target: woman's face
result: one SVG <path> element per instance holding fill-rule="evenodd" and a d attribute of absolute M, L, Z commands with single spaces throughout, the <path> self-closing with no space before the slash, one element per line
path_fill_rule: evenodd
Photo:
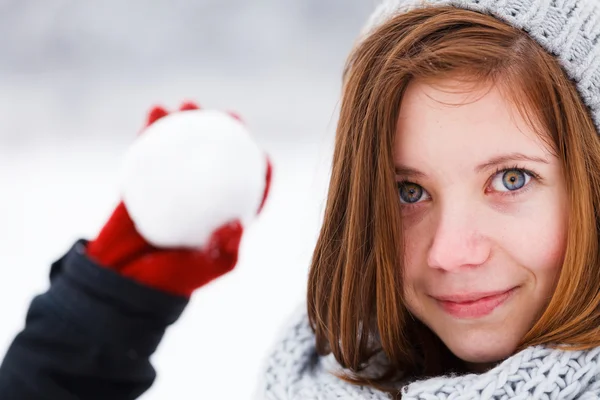
<path fill-rule="evenodd" d="M 561 164 L 497 87 L 484 87 L 464 92 L 459 81 L 446 81 L 434 86 L 416 82 L 410 84 L 403 99 L 397 129 L 394 156 L 405 238 L 404 291 L 408 310 L 434 332 L 456 356 L 469 363 L 482 364 L 498 361 L 512 355 L 519 342 L 540 316 L 552 295 L 561 267 L 566 246 L 567 198 Z"/>

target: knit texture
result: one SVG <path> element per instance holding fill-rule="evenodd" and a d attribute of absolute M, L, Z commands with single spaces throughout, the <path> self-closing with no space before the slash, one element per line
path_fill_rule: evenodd
<path fill-rule="evenodd" d="M 600 347 L 585 351 L 564 351 L 537 346 L 529 348 L 511 357 L 493 369 L 483 374 L 473 374 L 451 377 L 440 377 L 399 385 L 403 400 L 430 400 L 531 399 L 600 399 Z M 336 377 L 330 372 L 341 369 L 332 356 L 320 357 L 316 352 L 314 335 L 309 325 L 305 306 L 295 314 L 266 362 L 263 378 L 257 398 L 271 400 L 332 400 L 347 399 L 382 400 L 390 398 L 388 394 L 376 390 L 347 383 Z"/>
<path fill-rule="evenodd" d="M 380 25 L 395 15 L 416 8 L 431 6 L 452 6 L 491 15 L 513 26 L 526 32 L 547 51 L 555 56 L 568 76 L 575 82 L 580 95 L 590 111 L 598 132 L 600 131 L 600 0 L 386 0 L 379 5 L 366 23 L 362 33 L 363 37 L 367 35 Z"/>

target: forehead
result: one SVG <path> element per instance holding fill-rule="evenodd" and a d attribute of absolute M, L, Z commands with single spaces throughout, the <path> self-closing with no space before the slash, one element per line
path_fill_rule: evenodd
<path fill-rule="evenodd" d="M 465 162 L 470 158 L 478 159 L 509 152 L 547 153 L 546 146 L 542 139 L 524 118 L 518 110 L 497 86 L 489 84 L 483 85 L 476 85 L 455 80 L 448 80 L 433 84 L 415 81 L 409 84 L 402 100 L 396 132 L 395 158 L 422 161 L 443 161 L 453 154 Z"/>

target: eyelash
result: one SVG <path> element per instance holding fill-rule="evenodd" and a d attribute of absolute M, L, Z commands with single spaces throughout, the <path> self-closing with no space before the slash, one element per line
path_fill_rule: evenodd
<path fill-rule="evenodd" d="M 488 180 L 487 187 L 490 184 L 492 179 L 498 175 L 505 172 L 517 170 L 526 174 L 537 181 L 542 182 L 540 175 L 530 169 L 524 168 L 518 165 L 514 165 L 510 167 L 498 167 Z M 514 197 L 524 193 L 527 190 L 531 184 L 530 182 L 528 185 L 522 188 L 516 190 L 503 192 L 501 195 L 504 196 Z M 416 206 L 420 203 L 418 202 L 414 203 L 400 203 L 404 207 L 412 207 Z M 398 182 L 398 187 L 402 184 L 409 183 L 413 183 L 418 185 L 418 182 L 405 181 Z"/>

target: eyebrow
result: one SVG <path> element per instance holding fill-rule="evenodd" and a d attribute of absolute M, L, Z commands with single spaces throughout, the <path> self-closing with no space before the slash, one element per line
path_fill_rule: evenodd
<path fill-rule="evenodd" d="M 530 156 L 520 153 L 511 153 L 508 154 L 496 156 L 485 162 L 475 167 L 474 170 L 477 173 L 491 168 L 498 165 L 511 161 L 529 161 L 539 163 L 549 164 L 549 161 L 543 158 L 534 156 Z M 423 178 L 427 175 L 414 168 L 400 164 L 395 166 L 395 171 L 397 175 L 415 178 Z"/>
<path fill-rule="evenodd" d="M 482 171 L 486 170 L 498 165 L 511 161 L 529 161 L 539 163 L 549 164 L 549 161 L 543 158 L 534 156 L 530 156 L 520 153 L 509 153 L 511 154 L 501 155 L 492 158 L 486 162 L 479 165 L 473 170 L 478 173 Z"/>
<path fill-rule="evenodd" d="M 396 165 L 395 167 L 395 171 L 396 175 L 409 177 L 410 178 L 424 178 L 426 175 L 420 171 L 410 167 L 402 165 Z"/>

